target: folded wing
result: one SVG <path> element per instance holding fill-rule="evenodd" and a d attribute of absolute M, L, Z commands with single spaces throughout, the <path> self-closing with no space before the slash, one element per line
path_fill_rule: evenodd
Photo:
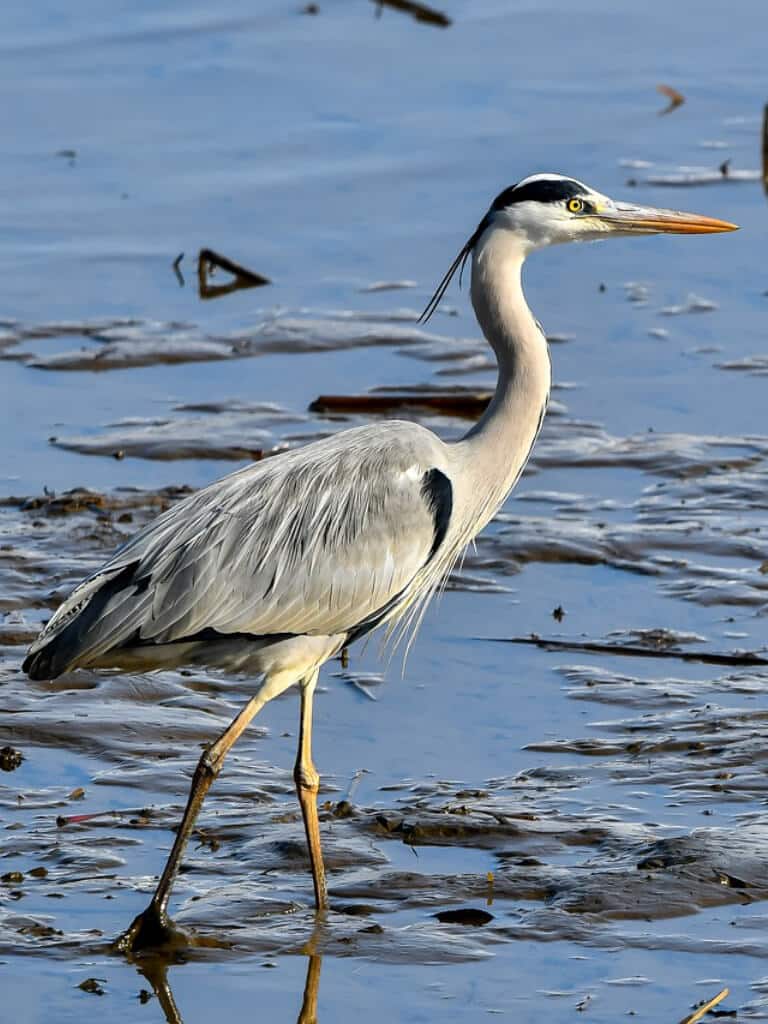
<path fill-rule="evenodd" d="M 415 424 L 390 423 L 346 432 L 232 474 L 174 506 L 127 543 L 100 570 L 79 586 L 58 610 L 31 649 L 24 669 L 39 678 L 102 659 L 109 651 L 130 646 L 173 643 L 210 634 L 262 636 L 360 634 L 375 625 L 408 596 L 445 535 L 451 512 L 451 486 L 441 464 L 441 442 Z"/>

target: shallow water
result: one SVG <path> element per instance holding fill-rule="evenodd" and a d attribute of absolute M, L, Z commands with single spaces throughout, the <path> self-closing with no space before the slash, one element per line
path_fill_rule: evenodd
<path fill-rule="evenodd" d="M 739 651 L 765 652 L 767 431 L 764 420 L 766 202 L 757 181 L 766 17 L 759 2 L 647 6 L 444 3 L 453 24 L 442 29 L 369 3 L 322 3 L 315 17 L 288 3 L 111 7 L 80 0 L 66 7 L 10 3 L 0 43 L 3 127 L 0 346 L 3 446 L 0 509 L 0 739 L 24 755 L 20 765 L 0 778 L 0 970 L 6 1005 L 18 1021 L 77 1020 L 91 1007 L 111 1020 L 204 1020 L 224 1004 L 232 1017 L 304 1018 L 330 1020 L 570 1019 L 676 1021 L 727 984 L 739 1019 L 766 1018 L 765 668 L 738 664 Z M 334 912 L 315 933 L 299 816 L 290 781 L 298 713 L 293 695 L 275 702 L 238 745 L 207 801 L 174 898 L 180 922 L 215 942 L 149 978 L 107 951 L 108 941 L 140 910 L 169 845 L 196 754 L 244 701 L 249 682 L 214 670 L 114 676 L 79 673 L 52 684 L 29 684 L 18 671 L 23 649 L 60 595 L 160 507 L 249 457 L 261 456 L 366 418 L 310 412 L 318 395 L 361 395 L 373 387 L 491 386 L 494 375 L 467 303 L 455 286 L 426 330 L 414 323 L 432 288 L 496 191 L 535 169 L 560 169 L 615 195 L 696 210 L 743 224 L 732 237 L 631 240 L 540 253 L 526 272 L 528 299 L 551 335 L 557 399 L 523 482 L 430 612 L 406 665 L 379 660 L 375 640 L 326 671 L 316 709 L 316 748 Z M 270 286 L 199 300 L 196 252 L 208 246 L 272 280 Z M 646 648 L 643 657 L 495 642 L 529 635 Z M 466 420 L 425 408 L 404 411 L 449 437 L 466 429 Z M 493 915 L 480 927 L 438 921 L 434 914 L 469 908 Z M 681 89 L 686 103 L 662 118 L 659 82 Z M 730 666 L 674 658 L 679 651 L 734 655 Z M 728 158 L 735 173 L 720 181 L 716 167 Z M 57 817 L 105 814 L 57 826 Z M 183 251 L 181 287 L 171 264 Z"/>

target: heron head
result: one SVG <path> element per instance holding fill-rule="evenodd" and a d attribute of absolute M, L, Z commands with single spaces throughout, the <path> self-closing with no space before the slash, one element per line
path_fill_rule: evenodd
<path fill-rule="evenodd" d="M 533 250 L 557 243 L 595 240 L 618 236 L 665 233 L 700 234 L 737 230 L 737 225 L 718 219 L 684 212 L 648 207 L 617 201 L 572 178 L 550 173 L 540 173 L 528 177 L 501 192 L 493 201 L 488 211 L 450 266 L 421 316 L 421 323 L 430 319 L 457 270 L 460 276 L 469 257 L 479 255 L 486 242 L 499 231 L 508 232 L 515 256 L 523 258 Z"/>
<path fill-rule="evenodd" d="M 728 222 L 700 215 L 619 202 L 574 179 L 555 174 L 535 174 L 504 190 L 494 200 L 478 230 L 477 241 L 487 228 L 501 228 L 517 233 L 526 252 L 549 245 L 573 241 L 595 240 L 617 236 L 664 233 L 699 234 L 736 230 L 737 226 Z"/>

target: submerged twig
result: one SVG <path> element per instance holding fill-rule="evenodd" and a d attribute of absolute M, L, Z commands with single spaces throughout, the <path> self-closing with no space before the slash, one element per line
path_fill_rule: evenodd
<path fill-rule="evenodd" d="M 198 271 L 199 295 L 201 299 L 212 299 L 224 296 L 238 290 L 267 285 L 271 283 L 269 279 L 242 266 L 212 250 L 205 248 L 200 250 L 198 257 Z M 216 269 L 221 269 L 233 275 L 234 279 L 226 284 L 213 286 L 210 282 L 210 278 Z"/>
<path fill-rule="evenodd" d="M 544 650 L 563 650 L 637 657 L 665 658 L 691 662 L 742 667 L 768 665 L 768 657 L 753 652 L 733 653 L 721 653 L 701 651 L 684 651 L 649 648 L 633 645 L 623 645 L 598 642 L 554 639 L 546 639 L 533 634 L 531 636 L 506 638 L 494 637 L 483 638 L 491 641 L 535 646 Z"/>
<path fill-rule="evenodd" d="M 729 993 L 729 989 L 726 987 L 713 998 L 700 1006 L 691 1014 L 685 1017 L 679 1024 L 695 1024 L 702 1019 L 705 1014 L 706 1014 L 721 1002 Z"/>

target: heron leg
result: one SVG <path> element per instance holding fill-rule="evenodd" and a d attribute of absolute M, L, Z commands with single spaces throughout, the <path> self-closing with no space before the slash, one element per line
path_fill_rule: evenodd
<path fill-rule="evenodd" d="M 294 778 L 305 827 L 313 880 L 316 906 L 317 911 L 325 911 L 328 906 L 327 890 L 320 835 L 317 807 L 317 796 L 319 788 L 319 775 L 313 763 L 311 749 L 313 697 L 318 677 L 317 669 L 301 681 L 301 703 L 299 743 L 294 771 Z"/>
<path fill-rule="evenodd" d="M 180 935 L 172 926 L 167 910 L 171 889 L 200 808 L 209 789 L 221 768 L 227 753 L 262 707 L 290 684 L 279 678 L 267 680 L 257 695 L 252 698 L 224 731 L 202 754 L 195 771 L 185 810 L 170 853 L 154 894 L 146 910 L 137 916 L 129 927 L 114 943 L 114 948 L 120 952 L 129 953 L 142 949 L 172 944 Z"/>

